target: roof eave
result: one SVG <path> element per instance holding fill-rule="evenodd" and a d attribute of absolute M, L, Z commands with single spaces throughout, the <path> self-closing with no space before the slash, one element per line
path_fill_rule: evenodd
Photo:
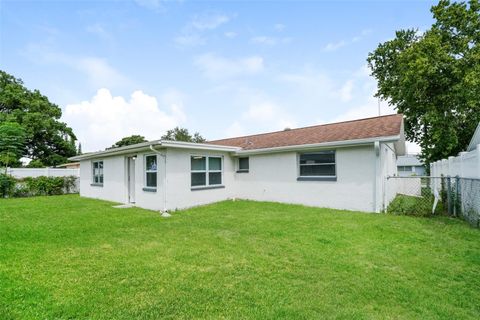
<path fill-rule="evenodd" d="M 307 151 L 313 149 L 325 148 L 332 147 L 343 147 L 363 145 L 370 144 L 376 141 L 383 142 L 395 142 L 401 139 L 399 134 L 394 136 L 374 137 L 373 138 L 359 139 L 336 141 L 319 143 L 311 144 L 307 144 L 287 146 L 267 148 L 246 150 L 238 150 L 234 155 L 250 155 L 271 153 L 293 151 Z"/>
<path fill-rule="evenodd" d="M 91 153 L 81 155 L 68 158 L 69 161 L 79 161 L 98 158 L 126 154 L 130 154 L 136 152 L 145 151 L 150 149 L 150 146 L 161 146 L 167 148 L 193 149 L 202 150 L 217 151 L 230 152 L 234 152 L 240 149 L 239 147 L 225 146 L 216 145 L 200 143 L 196 143 L 176 141 L 160 140 L 154 140 L 156 141 L 147 142 L 113 149 Z"/>

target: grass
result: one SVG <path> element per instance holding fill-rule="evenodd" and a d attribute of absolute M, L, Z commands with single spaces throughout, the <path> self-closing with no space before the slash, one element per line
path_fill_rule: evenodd
<path fill-rule="evenodd" d="M 407 215 L 423 217 L 429 217 L 433 215 L 432 210 L 435 199 L 433 195 L 429 194 L 424 195 L 420 197 L 401 194 L 398 194 L 389 205 L 387 209 L 387 212 L 392 214 Z M 439 201 L 435 209 L 435 215 L 441 215 L 446 213 L 442 202 Z"/>
<path fill-rule="evenodd" d="M 226 202 L 173 213 L 170 219 L 161 218 L 158 213 L 137 208 L 113 209 L 111 203 L 72 196 L 57 196 L 0 200 L 0 319 L 116 319 L 203 318 L 308 319 L 317 318 L 362 319 L 478 319 L 480 315 L 480 232 L 461 221 L 442 217 L 425 219 L 402 216 L 368 214 L 281 204 L 244 201 Z"/>

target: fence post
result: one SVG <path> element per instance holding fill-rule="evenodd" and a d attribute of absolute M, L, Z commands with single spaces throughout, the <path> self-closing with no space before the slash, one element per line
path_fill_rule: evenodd
<path fill-rule="evenodd" d="M 447 211 L 450 216 L 452 214 L 452 210 L 451 203 L 452 205 L 451 187 L 451 177 L 449 176 L 447 176 Z"/>
<path fill-rule="evenodd" d="M 460 179 L 459 175 L 456 175 L 455 178 L 455 188 L 454 207 L 454 215 L 457 216 L 461 215 L 461 208 L 460 189 Z"/>

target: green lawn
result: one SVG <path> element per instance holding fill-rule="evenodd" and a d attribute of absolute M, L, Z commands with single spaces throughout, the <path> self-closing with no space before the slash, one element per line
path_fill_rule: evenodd
<path fill-rule="evenodd" d="M 57 196 L 0 200 L 0 319 L 91 319 L 226 318 L 287 319 L 338 318 L 343 319 L 480 319 L 480 232 L 461 221 L 442 217 L 432 219 L 358 213 L 280 204 L 244 201 L 226 202 L 173 213 L 172 218 L 162 218 L 156 212 L 139 209 L 113 209 L 111 203 L 72 196 Z"/>

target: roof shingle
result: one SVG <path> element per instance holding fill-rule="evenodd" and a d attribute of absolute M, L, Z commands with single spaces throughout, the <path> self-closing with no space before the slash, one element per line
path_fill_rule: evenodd
<path fill-rule="evenodd" d="M 364 139 L 369 138 L 393 136 L 400 134 L 403 116 L 400 114 L 389 115 L 335 123 L 300 128 L 274 132 L 231 138 L 211 141 L 207 142 L 210 144 L 240 147 L 245 150 L 261 149 L 268 148 L 312 144 L 349 140 Z"/>

